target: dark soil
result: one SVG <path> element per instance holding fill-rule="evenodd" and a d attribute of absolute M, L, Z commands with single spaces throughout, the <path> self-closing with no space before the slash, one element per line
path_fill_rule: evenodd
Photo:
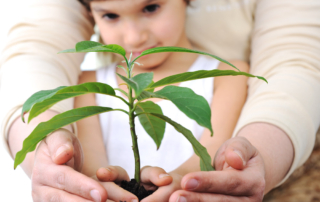
<path fill-rule="evenodd" d="M 138 197 L 139 201 L 140 201 L 146 197 L 150 195 L 155 191 L 153 190 L 146 190 L 143 186 L 139 186 L 139 185 L 135 179 L 131 179 L 131 181 L 130 182 L 126 181 L 122 181 L 120 186 L 124 189 L 132 193 Z M 120 202 L 122 202 L 121 200 Z"/>

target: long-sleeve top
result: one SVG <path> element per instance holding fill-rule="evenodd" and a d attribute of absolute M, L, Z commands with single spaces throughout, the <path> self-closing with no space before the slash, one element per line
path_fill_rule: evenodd
<path fill-rule="evenodd" d="M 320 1 L 316 0 L 205 0 L 195 0 L 188 9 L 188 19 L 186 24 L 187 34 L 195 48 L 206 51 L 228 60 L 237 59 L 250 62 L 250 73 L 264 77 L 269 81 L 269 85 L 257 79 L 250 78 L 248 82 L 249 86 L 248 97 L 233 135 L 248 124 L 255 122 L 263 122 L 272 124 L 283 130 L 290 138 L 294 147 L 294 160 L 290 170 L 284 180 L 298 167 L 304 163 L 312 151 L 316 132 L 320 123 Z M 93 22 L 85 8 L 75 0 L 28 0 L 23 2 L 24 8 L 17 21 L 13 23 L 9 33 L 6 46 L 0 56 L 0 110 L 1 132 L 5 143 L 10 124 L 19 116 L 24 101 L 36 91 L 55 88 L 64 85 L 76 85 L 80 71 L 80 65 L 83 59 L 84 54 L 55 54 L 62 50 L 74 47 L 77 42 L 89 39 L 93 32 Z M 71 109 L 74 102 L 70 99 L 55 105 L 52 109 L 61 112 Z"/>

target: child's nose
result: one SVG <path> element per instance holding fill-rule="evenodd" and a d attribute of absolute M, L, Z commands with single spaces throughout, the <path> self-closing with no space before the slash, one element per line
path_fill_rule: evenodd
<path fill-rule="evenodd" d="M 124 41 L 125 44 L 133 48 L 138 48 L 142 45 L 147 41 L 148 35 L 146 29 L 142 26 L 138 25 L 134 23 L 128 23 L 125 30 Z"/>

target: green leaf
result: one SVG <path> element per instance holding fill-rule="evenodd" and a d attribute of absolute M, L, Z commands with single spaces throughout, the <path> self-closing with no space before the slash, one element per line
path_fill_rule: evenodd
<path fill-rule="evenodd" d="M 121 55 L 126 59 L 125 54 L 126 56 L 126 51 L 120 46 L 115 44 L 105 45 L 102 44 L 97 42 L 91 41 L 83 41 L 77 43 L 75 49 L 69 49 L 58 52 L 61 53 L 70 53 L 89 52 L 111 52 L 116 53 Z"/>
<path fill-rule="evenodd" d="M 124 57 L 126 56 L 126 52 L 124 48 L 119 45 L 115 44 L 111 44 L 107 45 L 102 46 L 109 49 L 110 49 L 114 51 L 114 53 L 117 53 L 123 56 Z"/>
<path fill-rule="evenodd" d="M 167 99 L 166 97 L 158 95 L 152 92 L 148 91 L 142 91 L 138 97 L 136 98 L 140 101 L 146 99 L 152 98 L 156 98 Z"/>
<path fill-rule="evenodd" d="M 149 114 L 147 113 L 150 113 L 163 114 L 160 106 L 151 101 L 146 101 L 148 102 L 143 102 L 138 104 L 135 111 L 138 115 L 141 124 L 149 136 L 153 139 L 157 146 L 157 149 L 159 149 L 162 140 L 164 135 L 165 129 L 165 121 L 164 121 Z M 139 114 L 142 113 L 144 114 Z"/>
<path fill-rule="evenodd" d="M 223 70 L 216 69 L 212 70 L 201 70 L 193 72 L 187 72 L 179 74 L 169 76 L 158 81 L 153 84 L 150 88 L 154 88 L 158 87 L 182 82 L 187 81 L 205 78 L 211 77 L 226 76 L 236 76 L 241 75 L 249 77 L 256 77 L 266 82 L 268 81 L 264 78 L 259 76 L 255 76 L 251 74 L 244 72 L 239 72 L 232 70 Z"/>
<path fill-rule="evenodd" d="M 190 49 L 178 47 L 156 47 L 144 51 L 136 58 L 132 61 L 134 62 L 139 58 L 145 55 L 156 53 L 167 52 L 180 52 L 195 53 L 209 56 L 214 58 L 218 60 L 231 66 L 239 71 L 241 71 L 233 65 L 227 61 L 217 56 L 204 52 Z"/>
<path fill-rule="evenodd" d="M 185 136 L 192 145 L 195 153 L 200 157 L 200 167 L 202 171 L 213 171 L 214 169 L 211 164 L 211 158 L 207 151 L 207 149 L 201 145 L 198 141 L 189 130 L 179 124 L 167 117 L 161 114 L 150 113 L 150 115 L 152 115 L 161 119 L 165 121 L 171 125 L 179 132 Z"/>
<path fill-rule="evenodd" d="M 118 110 L 113 108 L 94 106 L 85 107 L 74 109 L 68 111 L 57 115 L 48 121 L 40 123 L 24 141 L 22 150 L 17 153 L 15 159 L 14 164 L 14 168 L 21 164 L 25 158 L 28 152 L 34 151 L 38 143 L 42 140 L 49 134 L 60 128 L 87 117 L 95 115 L 100 113 Z"/>
<path fill-rule="evenodd" d="M 155 95 L 159 98 L 165 97 L 167 99 L 171 101 L 185 114 L 190 118 L 196 121 L 198 124 L 207 128 L 211 131 L 211 135 L 213 135 L 213 132 L 211 124 L 211 109 L 206 99 L 203 97 L 193 92 L 190 88 L 174 86 L 167 86 L 160 90 L 161 91 L 154 92 L 154 96 Z"/>
<path fill-rule="evenodd" d="M 21 116 L 23 121 L 24 121 L 23 115 L 30 110 L 30 114 L 28 120 L 29 123 L 32 119 L 48 109 L 56 103 L 65 99 L 89 93 L 97 93 L 104 94 L 117 97 L 113 88 L 107 84 L 96 82 L 90 82 L 72 86 L 67 86 L 69 87 L 64 86 L 51 90 L 46 90 L 40 91 L 34 94 L 24 103 Z"/>
<path fill-rule="evenodd" d="M 82 42 L 78 42 L 75 47 L 75 49 L 77 52 L 81 52 L 86 50 L 89 49 L 97 47 L 103 46 L 103 44 L 93 41 L 80 41 Z"/>
<path fill-rule="evenodd" d="M 151 73 L 145 73 L 139 74 L 131 78 L 130 79 L 121 75 L 117 73 L 118 76 L 132 88 L 133 88 L 135 92 L 135 96 L 138 97 L 142 91 L 150 85 L 153 81 L 152 82 L 153 76 L 153 72 L 149 72 Z"/>

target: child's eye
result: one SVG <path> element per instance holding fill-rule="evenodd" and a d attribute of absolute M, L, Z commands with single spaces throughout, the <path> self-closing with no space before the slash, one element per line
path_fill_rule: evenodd
<path fill-rule="evenodd" d="M 114 20 L 118 18 L 119 16 L 117 14 L 109 13 L 108 14 L 104 14 L 102 17 L 107 19 L 110 20 Z"/>
<path fill-rule="evenodd" d="M 156 4 L 153 4 L 151 5 L 146 6 L 143 10 L 143 12 L 147 13 L 151 13 L 156 11 L 156 9 L 157 11 L 160 6 Z"/>

